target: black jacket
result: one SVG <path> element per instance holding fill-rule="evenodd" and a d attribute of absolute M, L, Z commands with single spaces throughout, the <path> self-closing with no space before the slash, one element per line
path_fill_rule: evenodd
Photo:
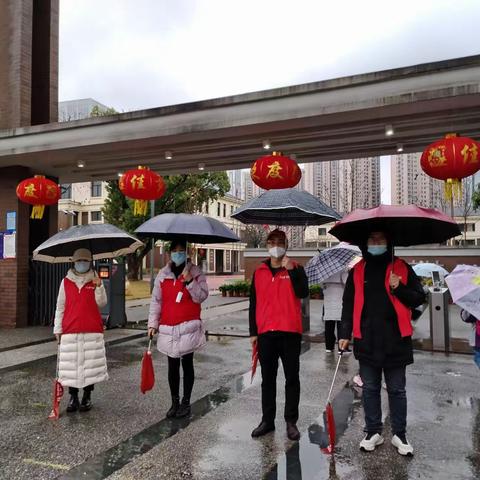
<path fill-rule="evenodd" d="M 301 265 L 297 265 L 296 267 L 290 270 L 287 270 L 291 280 L 293 289 L 296 296 L 301 299 L 307 297 L 309 294 L 308 279 L 304 269 Z M 255 278 L 255 274 L 253 274 L 252 278 L 250 294 L 249 313 L 249 326 L 250 336 L 257 336 L 258 332 L 256 320 L 256 301 Z M 270 259 L 266 259 L 263 263 L 267 264 L 274 275 L 280 270 L 284 267 L 274 268 L 271 265 Z"/>
<path fill-rule="evenodd" d="M 364 257 L 366 261 L 365 270 L 364 297 L 365 301 L 361 317 L 361 327 L 362 339 L 354 339 L 354 355 L 358 360 L 377 367 L 389 368 L 407 365 L 413 363 L 413 351 L 411 337 L 401 337 L 395 310 L 388 296 L 385 286 L 386 270 L 392 258 L 390 252 L 379 256 L 373 256 L 364 252 Z M 412 309 L 422 304 L 425 299 L 425 294 L 421 283 L 411 267 L 407 265 L 408 269 L 408 279 L 406 285 L 400 284 L 392 293 L 406 306 Z M 343 303 L 342 318 L 340 326 L 340 337 L 344 339 L 350 339 L 352 334 L 355 289 L 352 269 L 347 280 L 343 297 Z"/>

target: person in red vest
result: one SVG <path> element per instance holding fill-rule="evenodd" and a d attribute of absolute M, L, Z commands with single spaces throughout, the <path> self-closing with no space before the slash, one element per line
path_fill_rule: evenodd
<path fill-rule="evenodd" d="M 72 258 L 73 266 L 62 281 L 59 289 L 54 324 L 54 333 L 59 343 L 59 380 L 62 385 L 69 387 L 70 399 L 67 408 L 67 412 L 88 411 L 92 408 L 91 395 L 95 384 L 108 379 L 104 340 L 104 328 L 99 309 L 107 304 L 107 297 L 105 289 L 101 281 L 92 267 L 92 255 L 90 251 L 82 248 L 75 251 Z M 78 396 L 79 388 L 83 388 L 83 396 L 80 403 Z"/>
<path fill-rule="evenodd" d="M 307 276 L 302 266 L 296 264 L 286 255 L 287 245 L 286 233 L 277 229 L 269 233 L 267 240 L 267 247 L 270 258 L 265 261 L 255 270 L 252 280 L 249 311 L 250 338 L 252 346 L 257 343 L 262 375 L 262 421 L 251 433 L 254 438 L 262 436 L 275 429 L 276 403 L 276 381 L 279 357 L 281 359 L 285 376 L 285 404 L 284 417 L 286 422 L 288 439 L 297 440 L 301 437 L 296 424 L 298 417 L 298 408 L 300 396 L 299 364 L 302 330 L 301 298 L 307 297 L 309 293 Z"/>
<path fill-rule="evenodd" d="M 425 295 L 421 282 L 409 265 L 402 260 L 392 256 L 392 246 L 384 232 L 372 232 L 362 249 L 363 258 L 351 271 L 347 280 L 343 298 L 340 349 L 347 349 L 353 332 L 353 351 L 360 364 L 360 375 L 363 382 L 363 391 L 362 395 L 365 418 L 365 431 L 366 435 L 359 445 L 362 451 L 372 451 L 384 442 L 382 434 L 381 386 L 383 372 L 388 393 L 391 425 L 393 434 L 391 442 L 401 455 L 413 455 L 413 449 L 406 437 L 407 407 L 406 388 L 406 366 L 413 363 L 412 334 L 411 318 L 413 309 L 423 303 Z"/>
<path fill-rule="evenodd" d="M 190 400 L 194 382 L 194 371 L 193 358 L 194 352 L 206 343 L 205 333 L 201 319 L 201 304 L 208 296 L 209 292 L 205 276 L 199 267 L 191 263 L 186 254 L 186 241 L 171 241 L 170 252 L 171 261 L 160 271 L 155 280 L 150 307 L 148 323 L 148 335 L 152 336 L 158 331 L 157 349 L 168 356 L 168 379 L 172 401 L 172 405 L 166 414 L 167 418 L 179 418 L 188 416 L 191 410 Z M 179 400 L 180 374 L 180 363 L 183 369 L 183 398 L 181 404 Z"/>

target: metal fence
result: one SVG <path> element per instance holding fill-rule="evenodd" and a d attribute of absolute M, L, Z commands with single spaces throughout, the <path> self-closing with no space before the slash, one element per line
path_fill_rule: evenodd
<path fill-rule="evenodd" d="M 62 280 L 70 267 L 69 263 L 53 264 L 31 260 L 29 271 L 29 306 L 28 321 L 30 326 L 49 326 L 53 324 L 59 287 Z"/>

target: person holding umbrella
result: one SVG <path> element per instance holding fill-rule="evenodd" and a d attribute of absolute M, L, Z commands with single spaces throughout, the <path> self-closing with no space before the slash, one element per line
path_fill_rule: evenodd
<path fill-rule="evenodd" d="M 363 382 L 363 404 L 366 424 L 365 429 L 366 435 L 360 443 L 360 448 L 365 451 L 371 451 L 384 442 L 382 434 L 381 385 L 383 372 L 385 379 L 389 401 L 393 437 L 392 443 L 401 455 L 413 455 L 413 449 L 406 437 L 407 403 L 405 384 L 406 366 L 413 362 L 411 310 L 423 303 L 425 296 L 421 283 L 411 267 L 404 261 L 393 256 L 392 242 L 383 231 L 372 231 L 360 246 L 363 258 L 351 271 L 347 280 L 344 293 L 339 347 L 343 350 L 348 347 L 353 332 L 354 342 L 353 351 L 360 364 L 360 375 Z"/>
<path fill-rule="evenodd" d="M 58 378 L 61 385 L 69 387 L 70 398 L 67 408 L 67 412 L 88 411 L 92 408 L 91 395 L 95 384 L 108 379 L 104 340 L 104 328 L 99 309 L 107 304 L 107 296 L 104 286 L 92 268 L 92 254 L 89 249 L 81 248 L 75 251 L 72 258 L 73 266 L 62 281 L 59 289 L 53 330 L 59 344 L 59 373 Z M 79 388 L 83 388 L 83 396 L 80 403 L 78 395 Z"/>
<path fill-rule="evenodd" d="M 173 240 L 170 245 L 170 254 L 171 260 L 158 274 L 155 280 L 150 307 L 148 323 L 148 335 L 152 336 L 158 332 L 157 349 L 168 356 L 168 378 L 172 401 L 172 405 L 166 414 L 167 418 L 181 418 L 189 415 L 191 410 L 190 400 L 194 382 L 194 369 L 193 358 L 194 352 L 206 343 L 201 317 L 201 304 L 208 296 L 208 287 L 205 276 L 199 267 L 191 263 L 186 254 L 186 242 L 182 240 Z M 181 404 L 179 399 L 180 375 L 180 363 L 183 369 L 183 398 Z"/>
<path fill-rule="evenodd" d="M 288 246 L 285 231 L 274 230 L 268 235 L 267 246 L 270 258 L 265 261 L 255 270 L 252 280 L 249 311 L 250 339 L 253 346 L 257 344 L 262 376 L 262 421 L 251 433 L 254 438 L 262 436 L 275 429 L 276 403 L 276 381 L 279 357 L 282 361 L 285 376 L 285 407 L 284 416 L 287 428 L 287 435 L 290 440 L 297 440 L 301 437 L 296 424 L 298 417 L 298 409 L 300 394 L 299 363 L 302 329 L 301 299 L 309 296 L 308 280 L 303 267 L 296 264 L 285 254 Z"/>

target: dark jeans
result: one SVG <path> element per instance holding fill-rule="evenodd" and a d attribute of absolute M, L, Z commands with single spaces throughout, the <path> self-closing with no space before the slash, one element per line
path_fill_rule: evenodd
<path fill-rule="evenodd" d="M 333 350 L 335 347 L 336 342 L 335 329 L 337 330 L 337 334 L 338 336 L 339 328 L 339 324 L 340 322 L 328 320 L 327 320 L 323 323 L 325 323 L 325 346 L 327 350 Z"/>
<path fill-rule="evenodd" d="M 298 419 L 298 408 L 300 396 L 299 364 L 299 360 L 301 345 L 301 334 L 282 332 L 269 332 L 258 336 L 258 346 L 259 358 L 262 374 L 262 411 L 263 415 L 262 420 L 268 423 L 273 423 L 276 415 L 276 381 L 278 366 L 278 359 L 280 358 L 282 362 L 285 378 L 285 406 L 284 415 L 285 421 L 295 423 Z"/>
<path fill-rule="evenodd" d="M 79 389 L 75 387 L 69 387 L 69 394 L 78 396 Z M 94 390 L 94 386 L 93 384 L 83 388 L 84 393 L 91 392 Z"/>
<path fill-rule="evenodd" d="M 194 379 L 193 352 L 180 358 L 167 357 L 168 359 L 168 377 L 169 385 L 172 397 L 179 397 L 180 375 L 180 362 L 183 369 L 183 398 L 186 403 L 189 403 L 194 383 Z"/>
<path fill-rule="evenodd" d="M 383 371 L 388 394 L 391 424 L 393 434 L 406 434 L 406 428 L 407 408 L 405 366 L 383 369 L 379 367 L 373 367 L 360 361 L 360 375 L 363 382 L 363 391 L 362 395 L 365 418 L 365 433 L 382 433 L 382 421 L 381 394 L 382 372 Z"/>

